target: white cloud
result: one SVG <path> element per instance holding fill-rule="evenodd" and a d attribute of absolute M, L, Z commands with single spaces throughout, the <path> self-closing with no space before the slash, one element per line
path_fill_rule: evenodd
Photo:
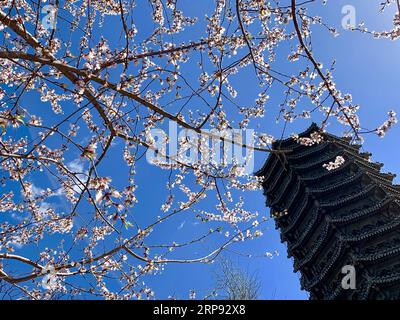
<path fill-rule="evenodd" d="M 187 221 L 183 221 L 177 228 L 179 230 L 181 230 L 185 224 L 186 222 Z"/>
<path fill-rule="evenodd" d="M 68 169 L 72 171 L 74 173 L 76 173 L 76 178 L 78 178 L 73 180 L 77 183 L 73 186 L 73 190 L 77 193 L 81 193 L 81 188 L 83 188 L 80 182 L 85 183 L 87 178 L 88 170 L 85 170 L 84 166 L 84 162 L 81 158 L 77 158 L 66 165 Z M 76 180 L 79 179 L 80 181 Z"/>
<path fill-rule="evenodd" d="M 68 169 L 69 169 L 75 173 L 83 173 L 84 169 L 84 164 L 82 160 L 78 158 L 72 161 L 67 164 Z"/>

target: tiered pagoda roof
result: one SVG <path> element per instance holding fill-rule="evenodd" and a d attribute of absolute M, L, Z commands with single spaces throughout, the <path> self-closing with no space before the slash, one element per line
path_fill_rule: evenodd
<path fill-rule="evenodd" d="M 309 291 L 311 299 L 400 299 L 400 186 L 393 184 L 394 174 L 381 172 L 382 164 L 369 161 L 371 154 L 360 151 L 360 145 L 351 145 L 349 140 L 326 133 L 322 133 L 315 123 L 298 137 L 308 137 L 314 132 L 319 132 L 323 138 L 323 142 L 309 146 L 302 145 L 291 138 L 274 142 L 273 148 L 292 151 L 286 154 L 271 153 L 264 166 L 255 174 L 264 177 L 263 186 L 267 200 L 265 204 L 271 208 L 271 214 L 276 220 L 276 226 L 281 230 L 281 240 L 287 242 L 288 256 L 294 258 L 294 271 L 301 271 L 301 287 Z M 343 289 L 341 283 L 343 276 L 342 267 L 346 265 L 354 265 L 356 272 L 356 289 Z M 329 171 L 322 165 L 334 161 L 338 155 L 346 160 L 340 167 Z"/>

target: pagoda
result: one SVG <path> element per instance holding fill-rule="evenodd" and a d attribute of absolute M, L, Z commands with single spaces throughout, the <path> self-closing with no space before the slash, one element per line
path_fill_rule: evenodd
<path fill-rule="evenodd" d="M 288 257 L 294 257 L 294 272 L 301 271 L 301 288 L 310 292 L 310 299 L 323 300 L 331 300 L 400 299 L 400 186 L 393 184 L 394 174 L 380 172 L 383 164 L 369 161 L 372 154 L 360 151 L 361 145 L 350 144 L 350 139 L 338 137 L 321 131 L 317 124 L 313 124 L 297 138 L 275 141 L 273 147 L 278 150 L 292 150 L 287 153 L 271 153 L 263 167 L 255 174 L 263 178 L 264 195 L 267 199 L 266 204 L 270 209 L 281 235 L 281 241 L 287 243 Z M 343 287 L 343 266 L 354 266 L 356 288 Z M 323 139 L 311 145 L 299 144 L 299 138 L 306 138 L 316 132 Z M 345 160 L 339 167 L 328 170 L 325 164 L 334 163 L 338 157 Z"/>

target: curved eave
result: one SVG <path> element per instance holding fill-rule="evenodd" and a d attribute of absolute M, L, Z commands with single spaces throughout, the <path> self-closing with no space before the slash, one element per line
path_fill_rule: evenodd
<path fill-rule="evenodd" d="M 347 186 L 352 183 L 356 182 L 357 180 L 362 178 L 363 174 L 363 172 L 359 172 L 355 174 L 354 174 L 343 180 L 341 180 L 327 186 L 320 188 L 314 188 L 310 189 L 310 193 L 313 194 L 325 194 L 330 193 L 339 189 L 342 187 Z"/>
<path fill-rule="evenodd" d="M 355 163 L 351 161 L 346 161 L 343 165 L 336 169 L 330 171 L 326 170 L 320 174 L 307 177 L 301 177 L 300 179 L 303 181 L 311 182 L 312 183 L 318 181 L 318 180 L 326 178 L 326 177 L 337 173 L 343 171 L 349 167 L 351 165 Z"/>
<path fill-rule="evenodd" d="M 364 197 L 368 196 L 369 192 L 373 191 L 378 186 L 372 185 L 367 189 L 365 190 L 338 201 L 322 203 L 320 204 L 320 208 L 334 208 L 334 209 L 338 206 L 342 206 L 349 202 L 360 199 Z M 307 200 L 295 218 L 293 222 L 289 220 L 290 225 L 284 230 L 284 234 L 288 232 L 294 228 L 299 220 L 302 213 L 306 207 L 310 194 L 311 193 L 307 192 L 308 195 Z M 369 209 L 364 209 L 349 216 L 348 220 L 351 221 L 357 218 L 362 216 L 364 214 L 370 213 Z M 346 218 L 337 218 L 333 221 L 345 223 L 346 222 Z M 375 211 L 370 211 L 373 212 Z"/>
<path fill-rule="evenodd" d="M 320 152 L 329 146 L 329 143 L 322 143 L 315 147 L 309 147 L 304 151 L 297 153 L 292 153 L 287 156 L 288 161 L 297 161 L 310 156 L 318 152 Z"/>
<path fill-rule="evenodd" d="M 314 122 L 312 122 L 312 124 L 306 130 L 299 134 L 299 137 L 302 137 L 307 136 L 316 131 L 320 131 L 320 129 L 318 125 Z M 294 142 L 293 138 L 290 137 L 285 139 L 275 141 L 272 146 L 274 147 L 272 148 L 279 148 L 283 146 L 287 146 L 288 143 L 292 143 Z"/>
<path fill-rule="evenodd" d="M 285 146 L 289 143 L 293 143 L 294 141 L 290 136 L 289 138 L 275 141 L 272 144 L 272 149 L 278 150 L 283 148 L 281 146 Z M 277 156 L 273 153 L 270 153 L 266 161 L 262 167 L 262 168 L 258 170 L 253 174 L 257 176 L 261 176 L 265 175 L 265 172 L 269 165 L 272 157 L 273 158 Z M 316 131 L 320 131 L 320 129 L 317 124 L 313 122 L 309 128 L 308 128 L 300 134 L 299 133 L 300 138 L 308 135 Z"/>
<path fill-rule="evenodd" d="M 390 275 L 386 276 L 379 276 L 371 277 L 368 279 L 366 288 L 362 293 L 360 298 L 363 299 L 367 299 L 370 295 L 371 289 L 379 285 L 384 285 L 392 283 L 400 282 L 400 272 L 398 273 L 394 273 Z"/>
<path fill-rule="evenodd" d="M 265 180 L 263 183 L 263 184 L 265 191 L 265 195 L 267 195 L 267 193 L 274 191 L 278 183 L 278 181 L 280 181 L 285 171 L 286 170 L 282 167 L 284 166 L 280 166 L 277 172 L 274 176 L 274 179 Z"/>
<path fill-rule="evenodd" d="M 384 285 L 393 283 L 400 282 L 400 273 L 395 273 L 393 274 L 388 276 L 374 277 L 370 277 L 367 279 L 367 283 L 365 287 L 361 292 L 359 299 L 365 300 L 369 298 L 371 293 L 371 289 L 379 285 Z M 335 287 L 335 289 L 327 298 L 327 300 L 333 300 L 337 298 L 344 290 L 342 287 L 341 283 L 337 283 L 339 284 Z"/>
<path fill-rule="evenodd" d="M 303 280 L 304 285 L 303 285 L 305 289 L 309 291 L 309 290 L 315 286 L 325 278 L 328 274 L 332 267 L 336 262 L 342 252 L 342 248 L 344 244 L 339 242 L 334 252 L 334 253 L 327 264 L 318 275 L 316 278 L 314 278 L 310 281 Z"/>
<path fill-rule="evenodd" d="M 344 197 L 338 200 L 333 201 L 329 201 L 320 203 L 321 208 L 338 208 L 342 207 L 348 203 L 353 201 L 362 199 L 369 195 L 369 193 L 373 191 L 378 188 L 380 187 L 378 186 L 373 184 L 368 186 L 363 190 L 359 192 L 349 195 L 351 196 Z"/>
<path fill-rule="evenodd" d="M 327 264 L 323 269 L 318 275 L 318 276 L 309 281 L 307 281 L 304 285 L 304 289 L 309 290 L 315 286 L 319 283 L 327 276 L 331 269 L 334 264 L 335 266 L 335 264 L 342 253 L 342 249 L 346 247 L 346 243 L 349 242 L 349 239 L 341 238 L 339 238 L 338 242 L 337 240 L 337 245 L 333 255 L 332 256 Z M 382 228 L 378 228 L 366 236 L 366 238 L 369 237 L 367 238 L 374 236 L 383 232 L 387 230 L 387 228 L 393 227 L 391 222 L 386 225 L 388 226 L 383 226 Z M 396 225 L 400 225 L 400 219 L 397 219 Z M 359 241 L 358 239 L 354 241 Z"/>
<path fill-rule="evenodd" d="M 271 203 L 271 206 L 274 206 L 280 202 L 281 202 L 283 195 L 285 195 L 290 184 L 295 176 L 293 173 L 293 171 L 291 171 L 289 175 L 288 177 L 287 175 L 286 181 L 283 182 L 283 187 L 280 188 L 282 188 L 278 195 L 277 195 L 275 200 Z M 301 181 L 297 180 L 296 184 L 301 183 L 299 182 Z M 297 186 L 296 187 L 297 189 Z"/>
<path fill-rule="evenodd" d="M 358 173 L 354 175 L 346 179 L 347 180 L 340 181 L 327 187 L 323 188 L 316 188 L 308 190 L 307 194 L 309 195 L 313 195 L 319 193 L 323 194 L 326 193 L 330 193 L 338 189 L 348 185 L 352 183 L 358 179 L 362 177 L 362 173 Z M 285 233 L 290 231 L 291 230 L 296 226 L 298 221 L 299 216 L 297 219 L 286 228 Z M 315 223 L 314 216 L 313 217 L 310 222 L 313 222 L 313 224 L 309 225 L 306 230 L 310 231 L 314 223 Z M 301 238 L 303 239 L 307 236 L 307 232 L 303 233 Z M 313 216 L 315 214 L 314 210 L 313 212 Z"/>
<path fill-rule="evenodd" d="M 389 248 L 385 250 L 383 250 L 377 253 L 367 254 L 363 254 L 357 255 L 355 256 L 355 260 L 361 262 L 371 262 L 380 260 L 392 257 L 400 254 L 400 248 L 398 245 L 397 247 Z"/>
<path fill-rule="evenodd" d="M 309 170 L 312 168 L 320 166 L 321 167 L 326 163 L 335 158 L 336 156 L 343 155 L 343 151 L 339 149 L 339 150 L 336 151 L 328 154 L 326 156 L 319 158 L 316 160 L 312 162 L 307 162 L 306 164 L 298 165 L 293 165 L 291 166 L 297 170 Z"/>
<path fill-rule="evenodd" d="M 377 204 L 366 209 L 360 210 L 354 213 L 349 215 L 345 215 L 341 217 L 336 218 L 332 218 L 332 223 L 339 224 L 343 224 L 353 222 L 359 219 L 369 215 L 377 212 L 383 208 L 387 205 L 394 201 L 392 197 L 386 197 Z"/>
<path fill-rule="evenodd" d="M 310 196 L 312 196 L 311 192 L 306 190 L 305 195 L 303 202 L 299 207 L 299 210 L 295 210 L 295 214 L 290 214 L 289 212 L 289 222 L 288 220 L 289 225 L 283 230 L 281 230 L 285 233 L 288 232 L 296 226 L 309 200 Z M 320 175 L 322 176 L 317 176 L 309 178 L 301 178 L 298 180 L 303 181 L 314 181 L 323 177 L 326 177 L 334 174 L 338 172 L 346 169 L 351 163 L 347 162 L 342 166 L 337 169 L 331 171 L 327 171 L 322 174 Z M 316 188 L 317 192 L 322 190 Z M 294 198 L 293 196 L 293 200 L 297 195 L 296 193 Z"/>
<path fill-rule="evenodd" d="M 376 213 L 384 207 L 390 203 L 393 202 L 393 198 L 389 197 L 383 200 L 379 203 L 366 209 L 360 210 L 352 214 L 337 218 L 330 218 L 330 222 L 335 224 L 341 224 L 350 223 L 365 217 Z M 314 228 L 318 220 L 318 210 L 312 213 L 313 216 L 308 227 L 304 231 L 299 239 L 292 245 L 287 248 L 292 252 L 299 247 L 304 244 L 305 241 L 309 239 L 310 233 Z"/>
<path fill-rule="evenodd" d="M 292 230 L 299 220 L 302 215 L 302 214 L 307 206 L 308 202 L 310 198 L 308 193 L 306 192 L 305 196 L 302 201 L 303 202 L 299 205 L 298 209 L 296 208 L 295 214 L 290 214 L 289 212 L 288 226 L 284 228 L 282 228 L 282 233 L 285 234 L 291 230 Z"/>
<path fill-rule="evenodd" d="M 275 154 L 271 153 L 270 153 L 267 159 L 261 169 L 260 169 L 253 174 L 256 176 L 260 176 L 258 177 L 264 176 L 267 172 L 267 168 L 272 165 L 271 164 L 272 161 L 277 159 L 277 156 Z"/>
<path fill-rule="evenodd" d="M 345 236 L 347 235 L 340 235 L 338 239 L 340 243 L 347 243 L 358 242 L 378 235 L 382 233 L 392 229 L 400 225 L 400 217 L 380 227 L 376 227 L 368 232 L 363 232 L 362 236 L 358 235 L 352 236 L 354 235 Z M 324 227 L 324 231 L 322 235 L 317 242 L 316 245 L 310 253 L 310 254 L 300 261 L 295 262 L 295 271 L 299 270 L 307 264 L 314 258 L 315 254 L 320 248 L 325 241 L 329 232 L 329 222 Z"/>

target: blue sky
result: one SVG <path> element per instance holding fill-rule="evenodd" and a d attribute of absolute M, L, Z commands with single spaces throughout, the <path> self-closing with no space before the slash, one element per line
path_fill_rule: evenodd
<path fill-rule="evenodd" d="M 387 112 L 392 109 L 399 111 L 400 91 L 398 87 L 400 70 L 398 59 L 400 52 L 400 42 L 373 39 L 369 36 L 341 29 L 342 7 L 349 4 L 355 6 L 357 23 L 364 20 L 370 30 L 389 30 L 392 23 L 393 11 L 389 10 L 383 14 L 378 14 L 378 1 L 330 0 L 327 6 L 312 5 L 316 14 L 323 17 L 327 23 L 336 27 L 340 33 L 339 37 L 334 38 L 321 28 L 314 28 L 313 47 L 316 58 L 325 65 L 329 65 L 332 60 L 336 58 L 336 67 L 335 78 L 338 88 L 353 95 L 353 101 L 361 106 L 359 115 L 364 126 L 375 127 L 385 121 Z M 254 254 L 277 250 L 281 253 L 271 259 L 259 258 L 250 259 L 232 255 L 232 259 L 240 264 L 246 270 L 256 271 L 262 282 L 262 299 L 306 299 L 309 294 L 300 290 L 298 274 L 293 273 L 291 260 L 286 257 L 286 246 L 280 243 L 278 233 L 271 222 L 268 230 L 261 239 L 247 243 L 242 251 Z M 368 135 L 365 139 L 364 149 L 373 153 L 373 160 L 385 163 L 383 171 L 399 173 L 399 127 L 395 126 L 383 140 L 374 135 Z M 169 292 L 167 288 L 178 285 L 177 292 L 185 292 L 185 288 L 194 287 L 193 272 L 205 275 L 197 277 L 200 288 L 207 288 L 207 281 L 211 287 L 213 281 L 209 277 L 209 266 L 198 265 L 194 267 L 178 266 L 168 268 L 163 277 L 156 281 L 163 282 L 163 291 Z M 279 136 L 282 130 L 283 122 L 276 125 L 274 121 L 278 108 L 271 99 L 270 104 L 270 113 L 262 121 L 261 127 Z M 238 91 L 238 99 L 247 99 L 255 90 L 247 81 L 246 74 L 242 73 L 234 84 Z M 269 211 L 264 206 L 264 200 L 260 191 L 246 194 L 247 204 L 254 210 L 261 212 Z M 307 121 L 297 121 L 293 124 L 288 124 L 286 135 L 304 130 L 311 123 Z M 333 122 L 329 130 L 339 136 L 344 128 Z M 256 153 L 256 168 L 262 167 L 265 156 Z M 250 79 L 252 70 L 248 70 Z M 194 12 L 198 8 L 192 8 Z"/>
<path fill-rule="evenodd" d="M 387 40 L 375 40 L 367 35 L 346 31 L 341 28 L 342 6 L 350 4 L 356 8 L 357 22 L 366 21 L 366 25 L 371 29 L 383 30 L 391 27 L 393 11 L 378 15 L 378 1 L 350 0 L 332 0 L 324 7 L 318 4 L 311 4 L 312 12 L 322 16 L 328 24 L 336 26 L 341 35 L 335 38 L 319 27 L 313 29 L 313 48 L 316 59 L 328 66 L 335 57 L 336 61 L 335 79 L 339 89 L 353 95 L 353 101 L 361 106 L 360 115 L 362 123 L 366 126 L 374 128 L 385 121 L 387 112 L 392 109 L 399 112 L 400 91 L 398 87 L 400 70 L 398 59 L 400 52 L 400 43 Z M 262 238 L 234 246 L 233 250 L 254 257 L 250 258 L 230 252 L 225 254 L 245 270 L 257 273 L 262 283 L 261 299 L 307 299 L 308 294 L 300 290 L 299 275 L 292 272 L 292 261 L 286 257 L 286 246 L 280 243 L 278 231 L 274 227 L 274 222 L 270 221 Z M 146 279 L 147 283 L 154 289 L 157 298 L 167 298 L 170 294 L 180 298 L 188 298 L 190 289 L 195 289 L 199 298 L 209 293 L 213 288 L 214 283 L 213 272 L 217 269 L 216 265 L 193 264 L 189 265 L 167 265 L 162 274 Z M 143 224 L 147 221 L 152 221 L 160 212 L 159 208 L 168 195 L 165 187 L 169 172 L 150 165 L 144 159 L 136 167 L 137 196 L 139 203 L 134 210 L 135 220 Z M 373 153 L 373 160 L 385 163 L 384 171 L 399 173 L 399 160 L 400 153 L 398 140 L 400 128 L 395 126 L 383 140 L 373 135 L 366 136 L 364 149 Z M 198 224 L 193 212 L 186 211 L 158 229 L 156 241 L 183 241 L 202 234 L 210 227 Z M 259 92 L 252 68 L 247 68 L 230 81 L 238 92 L 238 101 L 244 104 L 251 104 Z M 280 136 L 284 122 L 275 123 L 282 97 L 282 92 L 271 95 L 266 116 L 259 121 L 258 131 L 264 131 Z M 121 159 L 107 157 L 98 171 L 105 176 L 113 176 L 113 183 L 120 185 L 126 184 L 127 168 L 117 165 Z M 186 15 L 202 17 L 202 13 L 208 12 L 212 0 L 202 1 L 180 0 L 180 6 Z M 265 207 L 262 191 L 244 193 L 247 209 L 268 215 L 269 209 Z M 153 28 L 149 16 L 142 12 L 133 16 L 140 32 L 148 32 Z M 178 254 L 197 256 L 213 247 L 214 239 Z M 302 131 L 311 124 L 308 120 L 300 120 L 287 126 L 285 136 Z M 285 62 L 287 55 L 287 48 L 283 46 L 279 50 L 283 56 L 277 60 L 275 69 L 290 70 L 293 66 Z M 197 39 L 203 31 L 192 27 L 182 36 L 178 36 L 177 40 Z M 103 27 L 96 30 L 97 36 L 103 35 L 107 38 L 112 38 L 116 34 L 111 24 L 107 24 Z M 25 104 L 30 103 L 38 112 L 44 106 L 33 97 L 25 96 Z M 265 154 L 255 153 L 255 169 L 260 168 L 266 158 Z M 182 72 L 188 74 L 198 72 L 195 65 L 189 63 L 182 67 Z M 213 200 L 200 203 L 198 209 L 213 210 Z M 340 135 L 344 128 L 332 122 L 329 131 Z M 121 153 L 123 145 L 118 141 L 113 147 L 113 154 Z M 280 253 L 272 258 L 256 257 L 276 250 Z M 47 176 L 48 181 L 35 181 L 41 188 L 51 183 L 51 177 Z M 83 166 L 86 164 L 76 161 L 77 165 Z M 18 132 L 23 136 L 29 132 Z M 72 108 L 66 104 L 64 108 Z M 74 156 L 79 159 L 79 153 Z M 64 204 L 58 204 L 62 209 Z"/>
<path fill-rule="evenodd" d="M 400 92 L 398 85 L 400 66 L 398 59 L 400 52 L 400 42 L 373 39 L 369 36 L 341 29 L 342 7 L 349 4 L 356 8 L 357 22 L 365 21 L 370 30 L 386 30 L 391 28 L 393 11 L 389 10 L 383 14 L 378 14 L 378 1 L 330 0 L 327 6 L 312 5 L 316 14 L 322 16 L 327 23 L 336 27 L 340 33 L 339 37 L 334 38 L 321 28 L 314 28 L 313 47 L 316 58 L 325 65 L 329 65 L 336 58 L 336 67 L 335 78 L 338 88 L 353 95 L 353 101 L 361 106 L 360 113 L 362 123 L 366 126 L 375 127 L 385 121 L 388 110 L 399 110 Z M 268 230 L 262 238 L 245 244 L 242 252 L 258 254 L 268 251 L 278 250 L 281 254 L 270 259 L 262 258 L 247 259 L 233 254 L 232 259 L 240 264 L 244 269 L 257 272 L 262 282 L 262 299 L 306 299 L 309 294 L 300 290 L 299 275 L 292 272 L 292 261 L 286 257 L 286 246 L 280 243 L 278 232 L 271 221 Z M 185 293 L 189 287 L 206 288 L 212 287 L 212 280 L 209 276 L 209 270 L 214 267 L 199 265 L 197 266 L 172 266 L 165 271 L 164 276 L 156 280 L 162 287 L 162 292 L 171 292 L 167 289 L 178 285 L 176 291 Z M 385 163 L 383 171 L 399 173 L 399 127 L 395 126 L 383 140 L 372 134 L 365 137 L 364 149 L 373 153 L 373 160 Z M 261 130 L 271 131 L 278 136 L 282 132 L 283 122 L 275 124 L 278 107 L 280 100 L 270 100 L 270 112 L 261 122 Z M 242 73 L 234 84 L 238 91 L 238 99 L 246 100 L 250 96 L 257 93 L 257 88 L 249 84 L 248 79 L 252 78 L 252 70 L 247 70 L 248 74 Z M 267 211 L 261 192 L 253 192 L 246 195 L 247 204 L 254 210 L 261 212 Z M 311 123 L 307 121 L 297 121 L 293 124 L 289 124 L 286 130 L 286 136 L 294 132 L 301 132 Z M 328 130 L 339 135 L 343 132 L 343 127 L 333 123 Z M 256 168 L 261 167 L 265 159 L 264 155 L 256 154 Z M 197 10 L 193 4 L 193 11 Z M 286 64 L 281 66 L 286 69 Z"/>

